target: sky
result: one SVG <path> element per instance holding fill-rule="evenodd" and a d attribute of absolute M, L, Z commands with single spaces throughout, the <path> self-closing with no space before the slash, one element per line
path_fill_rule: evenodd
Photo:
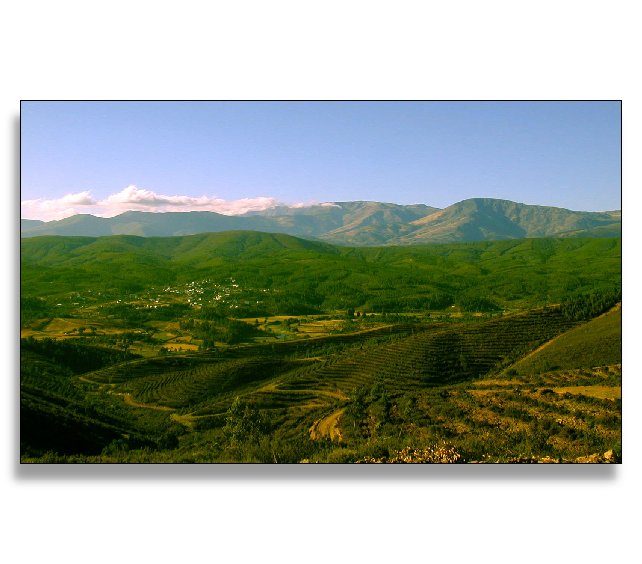
<path fill-rule="evenodd" d="M 233 214 L 280 205 L 302 205 L 339 201 L 367 200 L 405 204 L 421 203 L 442 208 L 468 198 L 485 197 L 586 211 L 621 209 L 621 107 L 619 102 L 21 102 L 21 217 L 51 221 L 83 212 L 108 217 L 131 210 L 160 212 L 202 210 Z"/>

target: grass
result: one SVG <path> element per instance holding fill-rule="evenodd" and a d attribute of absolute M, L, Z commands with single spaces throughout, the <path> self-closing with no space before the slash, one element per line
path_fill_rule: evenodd
<path fill-rule="evenodd" d="M 555 369 L 582 368 L 591 368 L 597 366 L 613 364 L 621 361 L 621 306 L 616 306 L 613 310 L 568 332 L 547 344 L 534 353 L 525 357 L 511 367 L 519 373 L 536 373 L 545 372 Z"/>

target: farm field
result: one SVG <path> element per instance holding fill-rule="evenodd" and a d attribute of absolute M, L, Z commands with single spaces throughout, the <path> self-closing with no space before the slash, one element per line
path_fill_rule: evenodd
<path fill-rule="evenodd" d="M 404 248 L 348 248 L 269 234 L 221 233 L 169 238 L 105 237 L 37 237 L 22 241 L 21 318 L 21 461 L 26 462 L 246 462 L 250 463 L 483 462 L 616 462 L 621 460 L 621 304 L 620 241 L 612 239 L 518 240 Z"/>

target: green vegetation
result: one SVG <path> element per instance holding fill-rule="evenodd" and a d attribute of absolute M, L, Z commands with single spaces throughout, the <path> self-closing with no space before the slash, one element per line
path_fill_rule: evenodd
<path fill-rule="evenodd" d="M 613 451 L 608 460 L 621 457 L 621 286 L 620 239 L 516 240 L 399 248 L 346 248 L 274 234 L 235 232 L 170 238 L 110 237 L 39 237 L 22 241 L 21 446 L 23 462 L 459 462 L 556 460 L 569 461 Z"/>
<path fill-rule="evenodd" d="M 621 345 L 621 309 L 619 308 L 606 314 L 596 318 L 568 332 L 551 342 L 545 347 L 517 362 L 512 368 L 517 371 L 530 374 L 562 369 L 589 368 L 596 366 L 609 365 L 620 363 L 622 354 Z"/>
<path fill-rule="evenodd" d="M 39 312 L 58 317 L 96 304 L 126 302 L 132 311 L 105 310 L 104 314 L 128 318 L 139 312 L 132 322 L 176 316 L 177 312 L 166 309 L 179 302 L 184 307 L 214 307 L 225 317 L 239 318 L 322 313 L 351 308 L 368 313 L 395 313 L 446 309 L 453 305 L 467 311 L 496 311 L 562 302 L 573 294 L 620 290 L 621 239 L 534 239 L 407 247 L 363 248 L 335 247 L 283 235 L 239 232 L 168 238 L 145 238 L 122 236 L 93 238 L 71 237 L 41 237 L 22 240 L 22 286 L 25 298 L 45 300 L 38 303 Z"/>

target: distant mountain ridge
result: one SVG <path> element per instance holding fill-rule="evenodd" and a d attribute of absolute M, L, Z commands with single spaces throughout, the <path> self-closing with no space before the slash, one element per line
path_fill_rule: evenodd
<path fill-rule="evenodd" d="M 280 233 L 342 245 L 362 246 L 423 244 L 542 237 L 621 237 L 621 212 L 617 210 L 604 212 L 583 212 L 553 207 L 522 204 L 513 201 L 487 198 L 475 198 L 462 201 L 441 209 L 422 204 L 406 205 L 376 202 L 339 202 L 301 207 L 278 206 L 267 210 L 251 212 L 237 216 L 229 216 L 211 212 L 173 212 L 159 213 L 130 211 L 111 218 L 104 218 L 83 214 L 56 221 L 21 220 L 21 234 L 22 238 L 46 235 L 103 236 L 110 235 L 172 236 L 235 230 L 245 230 Z"/>

